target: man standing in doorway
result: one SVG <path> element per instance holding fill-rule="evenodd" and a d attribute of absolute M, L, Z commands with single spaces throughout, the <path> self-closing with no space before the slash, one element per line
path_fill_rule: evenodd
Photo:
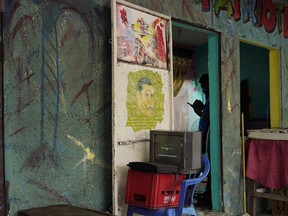
<path fill-rule="evenodd" d="M 207 73 L 203 75 L 200 78 L 199 82 L 206 99 L 205 104 L 201 101 L 197 99 L 191 106 L 194 110 L 195 113 L 200 117 L 199 126 L 198 130 L 202 132 L 202 154 L 209 153 L 209 143 L 209 136 L 207 140 L 207 137 L 210 126 L 210 118 L 209 111 L 210 113 L 209 102 L 209 78 Z"/>
<path fill-rule="evenodd" d="M 202 154 L 208 154 L 209 159 L 210 157 L 210 139 L 209 135 L 210 125 L 210 118 L 209 97 L 209 77 L 207 72 L 200 77 L 199 82 L 206 99 L 205 104 L 201 101 L 197 99 L 194 102 L 191 106 L 194 110 L 194 111 L 200 118 L 198 130 L 202 132 Z M 211 174 L 208 175 L 207 187 L 202 199 L 198 201 L 201 204 L 206 204 L 210 206 L 211 206 Z"/>

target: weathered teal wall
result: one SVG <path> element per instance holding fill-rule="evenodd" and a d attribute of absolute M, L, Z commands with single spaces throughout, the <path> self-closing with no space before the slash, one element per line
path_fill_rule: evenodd
<path fill-rule="evenodd" d="M 6 180 L 9 184 L 8 195 L 10 206 L 10 215 L 15 216 L 18 209 L 28 208 L 58 203 L 67 203 L 106 211 L 111 205 L 111 65 L 110 0 L 52 0 L 48 1 L 34 0 L 11 0 L 5 2 L 4 38 L 5 46 L 4 87 L 4 131 Z M 225 211 L 228 215 L 242 215 L 241 149 L 240 128 L 240 71 L 239 40 L 243 39 L 271 47 L 280 48 L 281 63 L 282 127 L 288 127 L 288 88 L 287 81 L 288 55 L 288 41 L 277 28 L 269 34 L 263 27 L 256 27 L 252 19 L 247 21 L 243 12 L 240 20 L 235 21 L 229 12 L 211 6 L 210 11 L 203 13 L 201 1 L 179 0 L 130 0 L 136 4 L 154 10 L 181 20 L 208 27 L 221 32 L 221 74 L 222 122 L 223 192 Z M 241 11 L 245 8 L 246 1 L 240 0 Z M 219 12 L 217 17 L 215 11 Z"/>
<path fill-rule="evenodd" d="M 171 16 L 176 19 L 182 20 L 213 29 L 222 33 L 221 34 L 221 104 L 222 144 L 222 170 L 223 192 L 223 206 L 227 215 L 243 215 L 243 190 L 241 161 L 240 112 L 240 41 L 241 39 L 262 45 L 279 49 L 280 54 L 281 94 L 281 112 L 282 110 L 281 127 L 288 127 L 288 87 L 287 83 L 288 77 L 287 71 L 288 67 L 288 38 L 284 38 L 283 27 L 288 21 L 284 22 L 284 6 L 283 1 L 277 1 L 267 0 L 259 1 L 253 0 L 249 3 L 245 0 L 239 0 L 240 19 L 235 20 L 233 17 L 233 1 L 225 1 L 219 0 L 211 1 L 210 9 L 207 13 L 202 11 L 202 1 L 179 0 L 175 1 L 171 0 L 154 1 L 134 0 L 130 0 L 139 5 Z M 276 20 L 276 24 L 275 28 L 268 32 L 263 25 L 259 25 L 260 19 L 256 20 L 256 12 L 255 8 L 258 8 L 257 13 L 263 9 L 263 5 L 277 8 L 279 16 Z M 281 16 L 282 20 L 278 20 Z M 278 23 L 281 28 L 278 28 Z"/>
<path fill-rule="evenodd" d="M 246 78 L 248 81 L 251 97 L 251 118 L 258 118 L 267 119 L 269 116 L 270 99 L 269 94 L 270 94 L 269 89 L 269 50 L 259 47 L 245 43 L 240 43 L 240 64 L 241 76 L 240 74 L 241 81 Z"/>
<path fill-rule="evenodd" d="M 17 210 L 60 203 L 76 205 L 103 211 L 109 210 L 112 204 L 111 196 L 112 192 L 111 181 L 111 63 L 110 26 L 110 1 L 74 1 L 70 0 L 56 1 L 15 1 L 5 1 L 4 26 L 5 59 L 4 72 L 4 110 L 5 114 L 4 131 L 5 160 L 6 180 L 9 184 L 8 195 L 8 200 L 10 207 L 10 215 L 16 215 Z"/>

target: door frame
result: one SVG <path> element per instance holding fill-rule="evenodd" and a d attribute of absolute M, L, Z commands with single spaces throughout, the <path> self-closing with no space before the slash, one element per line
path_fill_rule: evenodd
<path fill-rule="evenodd" d="M 193 31 L 199 31 L 208 34 L 208 65 L 210 97 L 210 104 L 214 104 L 210 108 L 210 142 L 214 142 L 213 143 L 210 148 L 211 153 L 210 157 L 211 169 L 211 175 L 212 183 L 211 181 L 212 195 L 212 203 L 213 211 L 222 211 L 223 209 L 222 168 L 222 144 L 221 140 L 222 129 L 221 98 L 221 67 L 220 60 L 221 52 L 220 43 L 221 45 L 220 36 L 220 32 L 216 32 L 215 30 L 209 29 L 186 22 L 181 21 L 172 18 L 172 26 L 175 26 Z"/>
<path fill-rule="evenodd" d="M 280 65 L 280 50 L 274 47 L 271 47 L 255 43 L 255 42 L 248 41 L 240 38 L 240 42 L 263 48 L 269 50 L 269 91 L 270 97 L 269 95 L 270 105 L 270 122 L 271 128 L 279 128 L 282 126 L 281 121 L 282 116 L 281 107 L 281 86 Z"/>

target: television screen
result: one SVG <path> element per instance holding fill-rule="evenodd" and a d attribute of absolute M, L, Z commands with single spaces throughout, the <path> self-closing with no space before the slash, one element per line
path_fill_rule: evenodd
<path fill-rule="evenodd" d="M 176 135 L 168 134 L 155 134 L 154 141 L 154 156 L 156 161 L 162 163 L 167 163 L 169 162 L 173 164 L 177 163 L 177 164 L 181 163 L 181 158 L 183 143 L 183 136 L 175 134 Z"/>
<path fill-rule="evenodd" d="M 191 132 L 187 131 L 177 131 L 155 130 L 150 130 L 150 162 L 156 163 L 167 164 L 177 166 L 179 170 L 185 172 L 189 172 L 193 171 L 198 172 L 201 167 L 201 149 L 202 135 L 200 131 Z"/>

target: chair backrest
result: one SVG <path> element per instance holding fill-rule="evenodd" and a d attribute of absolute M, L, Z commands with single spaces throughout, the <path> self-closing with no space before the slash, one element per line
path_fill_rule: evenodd
<path fill-rule="evenodd" d="M 209 126 L 206 136 L 205 151 L 204 153 L 209 156 L 210 152 L 210 126 Z"/>
<path fill-rule="evenodd" d="M 202 156 L 202 168 L 200 172 L 198 173 L 198 177 L 193 178 L 189 179 L 186 179 L 182 181 L 180 195 L 179 202 L 176 212 L 177 210 L 177 215 L 181 215 L 185 213 L 191 214 L 191 212 L 195 212 L 195 209 L 193 203 L 193 198 L 196 185 L 203 181 L 207 176 L 209 174 L 210 168 L 210 164 L 207 156 L 203 155 Z M 189 186 L 189 191 L 190 195 L 189 200 L 186 199 L 187 189 Z M 185 201 L 187 202 L 188 200 L 189 205 L 188 207 L 184 207 L 185 203 Z"/>

